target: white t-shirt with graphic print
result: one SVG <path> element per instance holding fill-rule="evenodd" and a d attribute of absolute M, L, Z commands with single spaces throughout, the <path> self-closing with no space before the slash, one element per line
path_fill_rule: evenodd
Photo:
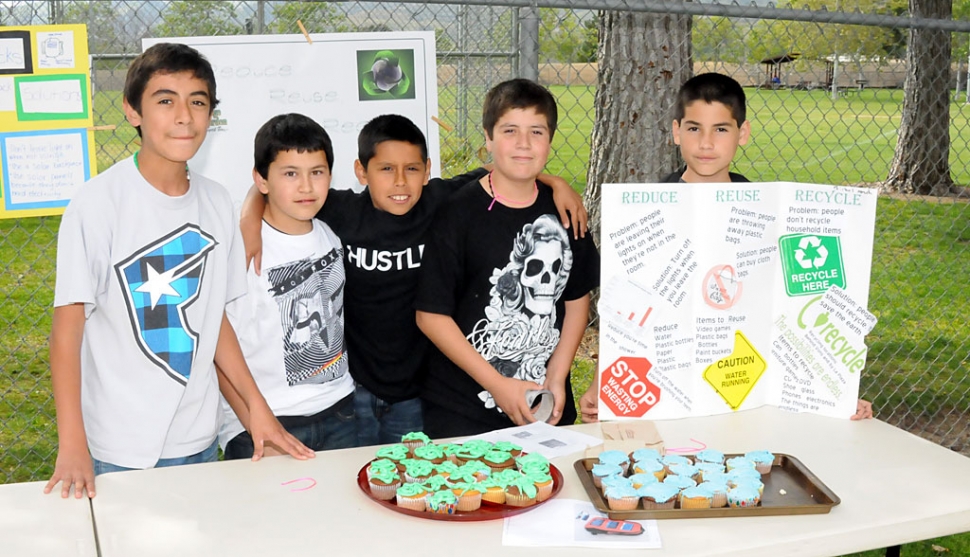
<path fill-rule="evenodd" d="M 261 275 L 256 275 L 252 268 L 247 272 L 248 294 L 229 305 L 227 312 L 239 339 L 244 355 L 259 389 L 276 416 L 310 416 L 331 407 L 353 391 L 354 383 L 348 371 L 348 358 L 344 345 L 344 297 L 345 275 L 340 239 L 322 222 L 313 218 L 313 231 L 303 235 L 288 235 L 262 222 L 263 251 Z M 245 429 L 224 399 L 222 405 L 224 421 L 218 437 L 223 449 L 229 441 Z"/>
<path fill-rule="evenodd" d="M 204 450 L 215 440 L 220 421 L 218 385 L 213 360 L 226 303 L 246 293 L 242 243 L 231 199 L 224 188 L 203 176 L 191 172 L 189 192 L 176 198 L 162 193 L 146 182 L 130 158 L 119 162 L 82 186 L 66 209 L 59 229 L 54 307 L 83 303 L 86 317 L 81 350 L 81 406 L 89 449 L 95 459 L 128 468 L 148 468 L 160 459 L 188 456 Z"/>

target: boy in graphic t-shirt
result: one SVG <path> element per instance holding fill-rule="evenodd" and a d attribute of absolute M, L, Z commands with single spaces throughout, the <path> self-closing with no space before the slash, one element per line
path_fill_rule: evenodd
<path fill-rule="evenodd" d="M 345 277 L 340 240 L 327 225 L 313 217 L 328 198 L 333 158 L 332 142 L 325 130 L 312 119 L 300 114 L 275 115 L 260 128 L 255 137 L 253 179 L 267 202 L 262 218 L 263 274 L 248 273 L 249 294 L 230 303 L 226 310 L 258 387 L 284 428 L 312 450 L 344 449 L 357 445 L 353 403 L 354 383 L 348 371 L 348 355 L 344 346 L 344 297 Z M 247 410 L 230 385 L 222 385 L 224 423 L 219 433 L 226 459 L 251 458 L 254 449 L 251 436 L 242 427 Z M 279 454 L 268 448 L 266 454 Z"/>
<path fill-rule="evenodd" d="M 429 178 L 430 168 L 426 138 L 419 128 L 405 116 L 386 114 L 375 117 L 364 126 L 358 135 L 358 158 L 354 163 L 357 180 L 367 187 L 362 191 L 332 190 L 318 216 L 344 241 L 344 261 L 347 277 L 345 296 L 347 345 L 352 359 L 350 372 L 356 382 L 355 409 L 359 446 L 395 443 L 406 433 L 423 430 L 421 386 L 427 365 L 428 340 L 416 326 L 413 305 L 427 237 L 436 212 L 464 184 L 487 173 L 483 168 L 451 179 Z M 572 232 L 584 231 L 586 214 L 580 198 L 565 181 L 554 177 L 543 177 L 555 185 L 558 213 L 565 222 L 567 211 L 573 219 Z M 248 253 L 259 252 L 258 227 L 252 227 L 252 214 L 261 208 L 261 197 L 250 194 L 246 201 L 241 222 Z"/>
<path fill-rule="evenodd" d="M 552 392 L 556 401 L 550 423 L 574 424 L 576 415 L 568 376 L 572 361 L 588 322 L 589 293 L 599 282 L 599 257 L 591 237 L 572 239 L 556 218 L 550 188 L 537 180 L 548 158 L 557 120 L 557 104 L 548 90 L 529 80 L 516 79 L 499 84 L 487 94 L 482 118 L 488 146 L 494 160 L 494 170 L 454 195 L 438 214 L 426 252 L 416 303 L 418 325 L 434 344 L 423 391 L 425 432 L 433 438 L 470 435 L 536 420 L 527 401 L 527 391 L 544 388 Z"/>

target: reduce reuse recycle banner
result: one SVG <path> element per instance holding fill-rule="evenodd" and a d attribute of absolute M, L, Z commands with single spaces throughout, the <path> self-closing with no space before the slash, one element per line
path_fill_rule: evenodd
<path fill-rule="evenodd" d="M 877 322 L 867 308 L 877 192 L 871 189 L 796 183 L 695 184 L 607 184 L 602 189 L 599 397 L 600 419 L 668 419 L 724 413 L 770 404 L 793 411 L 805 411 L 835 417 L 848 417 L 855 413 L 860 377 L 868 353 L 864 338 Z"/>

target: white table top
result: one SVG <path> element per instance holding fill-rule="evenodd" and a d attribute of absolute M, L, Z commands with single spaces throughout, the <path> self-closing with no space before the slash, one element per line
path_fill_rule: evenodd
<path fill-rule="evenodd" d="M 359 491 L 355 474 L 374 455 L 374 447 L 320 453 L 313 461 L 300 462 L 288 457 L 269 458 L 257 463 L 238 461 L 103 475 L 98 478 L 98 496 L 92 501 L 103 556 L 281 555 L 286 552 L 386 554 L 390 555 L 429 554 L 429 547 L 415 541 L 432 540 L 436 547 L 460 547 L 460 555 L 535 555 L 536 548 L 501 547 L 503 520 L 474 523 L 446 523 L 407 516 L 380 507 Z M 970 459 L 875 420 L 853 422 L 805 414 L 789 414 L 771 407 L 721 416 L 656 422 L 667 448 L 693 446 L 692 438 L 728 453 L 760 449 L 796 456 L 843 500 L 829 514 L 814 515 L 661 520 L 659 526 L 664 548 L 650 555 L 736 555 L 745 557 L 787 555 L 836 555 L 970 531 L 970 481 Z M 587 499 L 572 466 L 580 454 L 553 460 L 566 477 L 560 497 Z M 282 486 L 283 481 L 312 477 L 318 484 L 307 491 L 291 492 L 307 483 Z M 591 548 L 542 549 L 564 555 L 590 554 Z M 914 479 L 920 491 L 893 487 Z M 599 434 L 597 425 L 575 426 L 586 433 Z"/>
<path fill-rule="evenodd" d="M 97 555 L 90 504 L 86 497 L 79 500 L 74 498 L 62 499 L 58 493 L 43 495 L 43 488 L 46 482 L 32 482 L 0 485 L 0 554 L 12 556 L 93 557 Z"/>

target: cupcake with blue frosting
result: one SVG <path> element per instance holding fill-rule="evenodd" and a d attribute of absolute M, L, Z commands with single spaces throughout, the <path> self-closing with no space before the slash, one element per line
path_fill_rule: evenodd
<path fill-rule="evenodd" d="M 699 509 L 712 508 L 713 493 L 706 488 L 698 486 L 685 489 L 680 493 L 679 502 L 680 508 L 685 509 Z"/>
<path fill-rule="evenodd" d="M 622 469 L 624 476 L 628 471 L 630 462 L 628 454 L 622 451 L 616 450 L 607 450 L 599 454 L 598 458 L 599 458 L 598 462 L 602 464 L 617 465 Z"/>
<path fill-rule="evenodd" d="M 615 485 L 607 488 L 604 493 L 610 509 L 616 511 L 635 510 L 638 506 L 640 499 L 639 491 L 631 486 Z"/>
<path fill-rule="evenodd" d="M 695 456 L 695 461 L 698 463 L 704 463 L 723 464 L 725 459 L 724 453 L 720 451 L 712 449 L 706 449 L 699 452 Z"/>
<path fill-rule="evenodd" d="M 623 476 L 622 468 L 615 464 L 610 464 L 598 463 L 593 465 L 591 472 L 593 482 L 596 487 L 602 488 L 602 479 L 609 476 Z"/>
<path fill-rule="evenodd" d="M 757 506 L 760 502 L 760 496 L 759 491 L 755 487 L 742 485 L 728 490 L 727 497 L 729 506 L 733 508 L 745 508 Z"/>
<path fill-rule="evenodd" d="M 745 458 L 746 458 L 754 463 L 756 469 L 762 474 L 769 474 L 773 465 L 775 457 L 771 452 L 764 450 L 745 452 Z"/>
<path fill-rule="evenodd" d="M 673 485 L 658 482 L 644 486 L 644 487 L 637 491 L 641 498 L 641 504 L 645 510 L 661 510 L 674 509 L 681 490 Z"/>

